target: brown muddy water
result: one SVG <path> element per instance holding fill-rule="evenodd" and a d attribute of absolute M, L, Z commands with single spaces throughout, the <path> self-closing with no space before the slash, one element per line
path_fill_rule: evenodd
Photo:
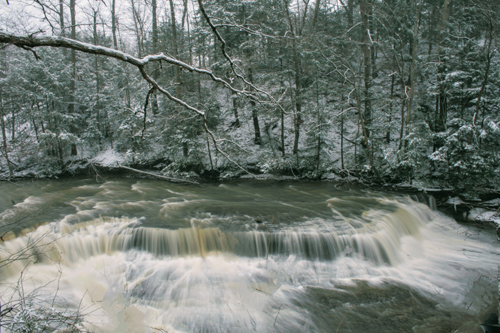
<path fill-rule="evenodd" d="M 21 259 L 0 268 L 0 297 L 3 304 L 17 297 L 14 291 L 21 278 L 25 294 L 35 290 L 53 300 L 51 306 L 67 309 L 79 309 L 85 314 L 86 328 L 96 332 L 285 332 L 482 332 L 479 326 L 498 306 L 498 274 L 499 252 L 496 237 L 490 232 L 461 224 L 432 209 L 416 197 L 340 187 L 330 183 L 266 182 L 238 182 L 205 184 L 201 186 L 174 184 L 154 180 L 118 179 L 99 183 L 91 179 L 0 183 L 0 233 L 11 230 L 0 244 L 0 261 L 38 241 L 27 260 Z"/>

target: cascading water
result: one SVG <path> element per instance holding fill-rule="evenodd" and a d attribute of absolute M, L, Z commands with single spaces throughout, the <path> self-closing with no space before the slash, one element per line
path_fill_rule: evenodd
<path fill-rule="evenodd" d="M 490 234 L 470 229 L 407 197 L 337 189 L 331 184 L 267 184 L 253 183 L 213 185 L 197 187 L 150 181 L 122 180 L 98 184 L 83 180 L 74 183 L 54 182 L 9 189 L 8 195 L 21 202 L 9 208 L 6 194 L 3 200 L 2 222 L 6 229 L 9 221 L 22 221 L 24 228 L 44 223 L 36 229 L 23 230 L 8 225 L 14 232 L 0 244 L 0 262 L 7 262 L 10 254 L 23 252 L 23 256 L 0 268 L 1 295 L 4 304 L 22 275 L 25 294 L 42 285 L 45 293 L 58 295 L 54 306 L 87 309 L 87 329 L 99 332 L 304 332 L 440 332 L 448 331 L 481 332 L 479 325 L 498 306 L 497 277 L 498 252 Z"/>

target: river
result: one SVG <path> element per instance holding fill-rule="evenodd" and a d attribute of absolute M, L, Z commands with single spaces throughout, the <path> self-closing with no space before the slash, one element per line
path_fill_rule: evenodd
<path fill-rule="evenodd" d="M 85 314 L 86 328 L 98 332 L 481 332 L 479 324 L 498 308 L 498 249 L 496 237 L 488 230 L 461 224 L 429 207 L 426 198 L 392 193 L 375 192 L 365 188 L 314 182 L 264 182 L 246 181 L 204 184 L 200 186 L 139 179 L 116 179 L 98 183 L 93 179 L 66 179 L 50 181 L 28 181 L 0 184 L 1 232 L 11 230 L 0 244 L 0 262 L 6 262 L 8 255 L 28 248 L 29 258 L 22 258 L 0 268 L 0 296 L 3 304 L 17 297 L 15 291 L 21 285 L 26 296 L 35 289 L 38 296 L 34 306 L 51 306 L 61 309 L 78 309 Z"/>

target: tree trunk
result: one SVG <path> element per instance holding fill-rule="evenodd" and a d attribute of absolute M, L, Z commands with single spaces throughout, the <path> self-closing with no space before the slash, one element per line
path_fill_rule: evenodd
<path fill-rule="evenodd" d="M 438 96 L 439 98 L 439 125 L 440 131 L 445 131 L 446 129 L 447 115 L 447 97 L 445 92 L 444 91 Z"/>
<path fill-rule="evenodd" d="M 341 141 L 340 145 L 341 151 L 341 169 L 344 170 L 344 147 L 344 120 L 343 109 L 341 109 Z"/>
<path fill-rule="evenodd" d="M 285 137 L 284 133 L 285 129 L 284 118 L 285 114 L 283 108 L 281 111 L 281 148 L 283 158 L 285 155 Z M 280 84 L 282 89 L 286 89 L 284 87 L 283 77 L 284 76 L 280 75 Z M 282 74 L 283 72 L 283 60 L 284 59 L 280 58 L 280 70 Z"/>
<path fill-rule="evenodd" d="M 99 56 L 95 55 L 95 64 L 96 86 L 96 111 L 95 109 L 99 134 L 102 134 L 102 128 L 100 104 L 100 86 L 99 63 Z M 93 23 L 94 45 L 98 45 L 97 22 L 97 11 L 94 11 L 93 16 Z M 99 136 L 99 143 L 101 142 L 101 138 Z"/>
<path fill-rule="evenodd" d="M 405 124 L 404 118 L 405 114 L 405 106 L 406 102 L 404 96 L 401 102 L 401 119 L 400 138 L 399 149 L 400 151 L 403 147 L 404 136 L 405 128 L 404 124 Z M 402 84 L 402 88 L 405 89 L 405 86 L 403 82 Z"/>
<path fill-rule="evenodd" d="M 175 10 L 173 2 L 173 0 L 169 0 L 171 14 L 172 32 L 172 41 L 173 45 L 174 57 L 177 59 L 179 59 L 178 41 L 175 14 Z M 175 66 L 175 70 L 176 90 L 176 96 L 177 98 L 181 98 L 181 85 L 180 70 L 179 66 Z"/>
<path fill-rule="evenodd" d="M 152 0 L 152 53 L 155 54 L 158 52 L 158 36 L 157 15 L 157 0 Z M 159 109 L 158 104 L 157 91 L 153 91 L 151 98 L 152 97 L 151 107 L 153 115 L 157 115 Z M 153 79 L 158 82 L 159 74 L 159 69 L 154 67 L 153 72 Z"/>
<path fill-rule="evenodd" d="M 65 27 L 64 18 L 64 5 L 63 0 L 59 0 L 59 20 L 61 32 L 61 36 L 65 37 L 65 30 L 64 32 Z"/>
<path fill-rule="evenodd" d="M 45 126 L 43 120 L 43 116 L 40 122 L 41 122 L 42 133 L 46 133 L 45 128 Z M 41 113 L 42 115 L 42 113 L 41 109 L 40 104 L 44 105 L 40 102 L 37 102 L 36 105 L 38 109 L 40 115 Z"/>
<path fill-rule="evenodd" d="M 210 163 L 211 167 L 211 170 L 214 170 L 214 167 L 212 159 L 211 151 L 210 146 L 209 138 L 208 136 L 206 137 L 207 143 L 207 148 L 209 156 Z"/>
<path fill-rule="evenodd" d="M 3 147 L 4 153 L 9 171 L 10 178 L 11 177 L 13 177 L 13 172 L 11 164 L 8 153 L 7 140 L 5 125 L 4 116 L 3 97 L 2 92 L 0 87 L 0 107 L 1 115 L 0 113 L 2 131 Z"/>
<path fill-rule="evenodd" d="M 360 0 L 360 9 L 362 21 L 362 42 L 361 46 L 363 54 L 364 70 L 364 114 L 362 118 L 366 133 L 368 137 L 370 136 L 371 122 L 372 115 L 371 114 L 371 90 L 370 92 L 372 78 L 371 57 L 371 47 L 368 45 L 372 45 L 370 33 L 369 28 L 369 17 L 371 17 L 372 11 L 371 4 L 366 1 L 368 0 Z"/>
<path fill-rule="evenodd" d="M 422 0 L 416 9 L 416 15 L 414 28 L 413 35 L 412 52 L 411 56 L 412 58 L 411 62 L 410 77 L 410 92 L 408 100 L 407 116 L 406 123 L 408 126 L 411 120 L 412 112 L 412 105 L 414 96 L 415 84 L 415 66 L 417 49 L 418 37 L 419 26 L 420 14 L 424 1 Z"/>
<path fill-rule="evenodd" d="M 233 92 L 232 95 L 232 103 L 235 120 L 235 124 L 236 128 L 238 128 L 240 127 L 240 123 L 238 113 L 238 98 L 237 94 Z"/>
<path fill-rule="evenodd" d="M 256 111 L 255 105 L 256 105 L 255 101 L 251 100 L 250 103 L 252 111 L 252 115 L 255 133 L 254 143 L 258 145 L 261 145 L 261 136 L 259 123 L 257 109 Z"/>
<path fill-rule="evenodd" d="M 300 126 L 302 121 L 301 116 L 301 91 L 300 68 L 300 61 L 298 53 L 297 44 L 297 34 L 299 33 L 299 29 L 296 29 L 298 23 L 295 23 L 295 28 L 289 9 L 289 5 L 288 0 L 283 0 L 285 7 L 289 27 L 293 37 L 292 42 L 295 76 L 294 75 L 295 91 L 295 101 L 294 124 L 294 142 L 293 149 L 292 153 L 298 157 L 298 147 L 300 135 Z"/>
<path fill-rule="evenodd" d="M 15 136 L 16 130 L 15 132 L 16 119 L 16 115 L 15 110 L 16 108 L 11 98 L 11 104 L 10 102 L 11 108 L 11 141 L 14 142 L 15 140 Z"/>
<path fill-rule="evenodd" d="M 70 98 L 69 111 L 70 113 L 74 113 L 75 109 L 75 105 L 76 83 L 76 51 L 72 48 L 70 52 L 71 54 L 72 76 L 70 83 L 70 88 L 71 94 Z M 76 19 L 75 4 L 75 0 L 70 0 L 71 27 L 71 39 L 76 40 Z"/>
<path fill-rule="evenodd" d="M 70 113 L 74 113 L 75 107 L 76 82 L 76 51 L 72 48 L 70 52 L 71 54 L 72 76 L 70 83 L 70 88 L 71 94 L 70 98 L 69 111 Z M 75 4 L 75 0 L 70 0 L 71 27 L 71 39 L 76 40 L 76 21 Z"/>
<path fill-rule="evenodd" d="M 29 103 L 31 104 L 30 108 L 31 112 L 30 114 L 33 126 L 33 128 L 35 132 L 37 143 L 39 143 L 39 137 L 38 130 L 35 119 L 33 108 L 34 102 L 33 103 Z"/>
<path fill-rule="evenodd" d="M 446 128 L 447 111 L 446 94 L 445 86 L 441 83 L 444 79 L 445 73 L 444 74 L 445 68 L 442 50 L 442 36 L 445 25 L 448 19 L 449 13 L 449 5 L 452 0 L 445 0 L 442 9 L 442 14 L 439 26 L 438 39 L 437 48 L 438 46 L 438 57 L 439 65 L 438 70 L 437 79 L 439 90 L 439 115 L 437 118 L 438 122 L 437 122 L 435 127 L 437 131 L 444 131 Z"/>
<path fill-rule="evenodd" d="M 374 165 L 373 160 L 372 148 L 371 147 L 367 128 L 366 127 L 362 112 L 361 111 L 361 100 L 359 91 L 356 88 L 357 103 L 357 107 L 359 123 L 361 124 L 361 128 L 363 136 L 365 140 L 366 146 L 366 151 L 369 159 L 370 165 L 370 166 L 376 175 L 378 176 L 378 173 Z"/>
<path fill-rule="evenodd" d="M 142 28 L 142 23 L 140 22 L 140 18 L 138 13 L 136 9 L 134 0 L 130 0 L 131 2 L 134 26 L 136 35 L 138 51 L 138 57 L 141 58 L 143 53 Z"/>
<path fill-rule="evenodd" d="M 254 127 L 255 136 L 254 141 L 255 144 L 260 145 L 261 143 L 261 135 L 258 117 L 258 113 L 256 109 L 256 104 L 254 100 L 250 98 L 250 106 L 252 111 L 252 115 Z M 248 68 L 248 78 L 249 82 L 253 84 L 253 72 L 252 68 Z"/>
<path fill-rule="evenodd" d="M 493 39 L 493 25 L 490 21 L 490 29 L 489 33 L 490 37 L 488 43 L 486 51 L 486 64 L 485 75 L 481 85 L 481 88 L 478 95 L 476 104 L 476 108 L 473 119 L 473 125 L 476 126 L 477 119 L 479 116 L 481 101 L 483 95 L 487 84 L 489 75 L 491 60 L 493 53 L 491 53 L 491 47 Z M 484 125 L 484 110 L 483 115 L 481 123 L 481 127 L 485 126 Z"/>
<path fill-rule="evenodd" d="M 170 9 L 171 17 L 172 39 L 174 58 L 179 59 L 178 41 L 177 32 L 176 20 L 175 15 L 175 9 L 174 5 L 173 0 L 169 0 Z M 180 99 L 182 98 L 181 93 L 182 93 L 181 88 L 180 68 L 177 66 L 175 66 L 174 73 L 175 73 L 176 91 L 176 97 Z M 183 153 L 184 157 L 188 157 L 189 153 L 188 142 L 183 140 Z"/>
<path fill-rule="evenodd" d="M 184 0 L 184 10 L 186 18 L 185 23 L 186 21 L 187 31 L 187 36 L 189 55 L 188 64 L 193 65 L 193 49 L 192 45 L 190 29 L 191 25 L 190 22 L 190 18 L 188 10 L 188 4 L 187 0 Z M 184 28 L 184 22 L 183 24 L 183 30 Z"/>
<path fill-rule="evenodd" d="M 436 19 L 435 19 L 437 11 L 437 5 L 435 2 L 433 5 L 432 3 L 432 8 L 430 11 L 428 26 L 429 26 L 428 48 L 428 55 L 432 55 L 433 41 L 434 37 L 436 33 L 435 30 L 435 23 Z"/>
<path fill-rule="evenodd" d="M 59 0 L 59 20 L 61 32 L 61 36 L 65 37 L 65 31 L 64 12 L 64 0 Z M 65 58 L 67 55 L 67 50 L 64 48 L 62 52 Z"/>
<path fill-rule="evenodd" d="M 358 148 L 357 139 L 359 138 L 360 134 L 360 118 L 358 115 L 357 130 L 356 137 L 356 141 L 354 141 L 354 148 L 355 162 L 355 166 L 358 166 L 358 151 L 357 146 Z M 358 109 L 359 111 L 359 108 Z"/>
<path fill-rule="evenodd" d="M 71 114 L 75 113 L 76 95 L 76 79 L 77 81 L 76 72 L 76 52 L 73 48 L 71 51 L 72 77 L 70 87 L 71 92 L 69 108 L 69 113 Z M 72 24 L 71 31 L 71 39 L 76 40 L 76 17 L 75 0 L 70 0 L 71 26 Z M 71 144 L 71 155 L 77 155 L 77 149 L 75 144 Z M 59 145 L 61 150 L 61 145 Z"/>
<path fill-rule="evenodd" d="M 321 0 L 316 0 L 314 11 L 312 22 L 311 27 L 312 25 L 312 29 L 314 32 L 316 25 L 318 16 L 319 12 L 319 11 Z"/>
<path fill-rule="evenodd" d="M 374 28 L 373 22 L 374 20 L 373 15 L 374 17 L 371 0 L 367 0 L 369 1 L 370 14 L 368 17 L 368 23 L 369 31 L 370 35 L 368 36 L 370 40 L 371 45 L 370 46 L 371 71 L 371 75 L 372 81 L 372 83 L 374 79 L 378 77 L 378 74 L 376 66 L 376 60 L 377 54 L 376 49 L 376 45 L 377 44 L 373 43 L 373 39 L 377 38 L 378 40 L 377 34 Z"/>
<path fill-rule="evenodd" d="M 351 28 L 353 25 L 353 14 L 354 4 L 354 0 L 348 0 L 347 3 L 347 12 L 348 28 Z"/>
<path fill-rule="evenodd" d="M 399 76 L 401 81 L 400 82 L 402 94 L 401 99 L 401 106 L 400 115 L 401 119 L 400 136 L 399 146 L 398 148 L 400 151 L 403 147 L 405 128 L 405 105 L 407 105 L 406 95 L 406 87 L 404 73 L 405 75 L 405 63 L 402 61 L 401 63 Z"/>
<path fill-rule="evenodd" d="M 112 0 L 112 5 L 111 3 L 112 9 L 111 7 L 112 23 L 112 31 L 113 43 L 113 47 L 114 49 L 118 49 L 117 39 L 116 32 L 117 28 L 116 23 L 116 0 Z"/>
<path fill-rule="evenodd" d="M 302 122 L 301 115 L 301 109 L 302 105 L 301 102 L 301 91 L 300 68 L 299 59 L 297 51 L 296 42 L 295 37 L 293 41 L 294 51 L 295 78 L 295 103 L 296 109 L 294 121 L 294 137 L 293 154 L 298 156 L 298 149 L 300 134 L 300 126 Z"/>
<path fill-rule="evenodd" d="M 322 124 L 322 118 L 319 100 L 319 91 L 318 84 L 316 81 L 316 97 L 317 117 L 318 130 L 317 137 L 317 151 L 316 176 L 318 179 L 319 175 L 320 160 L 321 150 L 321 144 Z"/>
<path fill-rule="evenodd" d="M 386 143 L 389 144 L 391 139 L 391 130 L 390 132 L 391 126 L 393 107 L 394 91 L 395 75 L 396 74 L 394 74 L 392 75 L 391 76 L 391 90 L 389 106 L 389 120 L 388 125 L 389 125 L 388 129 L 386 133 Z"/>

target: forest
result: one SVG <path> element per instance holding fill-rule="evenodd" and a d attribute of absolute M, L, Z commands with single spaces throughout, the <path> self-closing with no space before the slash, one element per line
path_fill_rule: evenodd
<path fill-rule="evenodd" d="M 421 187 L 453 188 L 457 190 L 496 189 L 500 184 L 500 59 L 498 50 L 500 26 L 500 2 L 493 0 L 250 0 L 246 1 L 202 0 L 95 1 L 57 0 L 9 1 L 0 4 L 0 111 L 2 132 L 0 170 L 4 179 L 23 177 L 53 178 L 95 165 L 111 168 L 122 165 L 183 178 L 231 179 L 246 175 L 267 174 L 308 179 L 360 178 L 380 183 L 401 183 Z"/>

